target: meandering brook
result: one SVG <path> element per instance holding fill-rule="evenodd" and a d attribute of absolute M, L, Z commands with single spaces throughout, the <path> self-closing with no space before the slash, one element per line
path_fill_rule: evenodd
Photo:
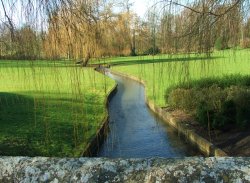
<path fill-rule="evenodd" d="M 183 139 L 181 139 L 173 128 L 167 125 L 150 111 L 146 105 L 145 100 L 145 96 L 144 87 L 139 83 L 129 79 L 107 73 L 108 76 L 116 80 L 118 85 L 117 92 L 111 100 L 109 104 L 109 116 L 110 114 L 109 126 L 110 130 L 97 156 L 101 157 L 120 158 L 133 158 L 156 157 L 182 157 L 187 156 L 200 155 L 198 151 L 194 149 Z"/>

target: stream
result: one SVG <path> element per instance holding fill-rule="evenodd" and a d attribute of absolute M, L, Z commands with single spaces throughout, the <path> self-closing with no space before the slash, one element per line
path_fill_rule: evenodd
<path fill-rule="evenodd" d="M 121 158 L 136 158 L 159 157 L 180 157 L 200 155 L 200 153 L 181 138 L 177 134 L 176 130 L 171 127 L 155 115 L 150 110 L 146 105 L 144 95 L 145 95 L 144 86 L 135 81 L 112 74 L 108 72 L 107 75 L 116 81 L 118 85 L 117 92 L 111 100 L 109 104 L 109 116 L 110 114 L 109 125 L 110 129 L 104 142 L 100 150 L 97 155 L 98 157 Z"/>

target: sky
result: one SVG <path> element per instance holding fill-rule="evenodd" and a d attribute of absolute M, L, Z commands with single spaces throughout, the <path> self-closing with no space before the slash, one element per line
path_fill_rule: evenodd
<path fill-rule="evenodd" d="M 151 6 L 160 0 L 130 0 L 128 1 L 134 5 L 131 7 L 131 11 L 132 10 L 136 13 L 142 18 L 145 18 L 145 16 L 144 16 L 148 9 L 148 8 L 153 7 Z M 30 18 L 29 16 L 26 16 L 21 13 L 21 5 L 17 3 L 15 11 L 11 13 L 13 15 L 11 16 L 14 20 L 14 22 L 25 22 L 25 19 Z M 1 4 L 0 6 L 0 22 L 6 20 L 4 16 L 4 14 Z M 5 4 L 12 4 L 17 0 L 4 0 Z M 191 0 L 183 0 L 179 2 L 189 2 L 193 0 Z M 10 11 L 6 12 L 8 13 L 12 12 Z M 42 23 L 40 22 L 35 22 L 38 23 Z M 8 9 L 7 6 L 6 8 Z M 34 0 L 33 2 L 35 2 Z"/>
<path fill-rule="evenodd" d="M 143 17 L 147 10 L 152 4 L 153 1 L 151 0 L 152 1 L 148 0 L 135 0 L 130 2 L 134 2 L 133 6 L 133 10 L 141 17 Z"/>
<path fill-rule="evenodd" d="M 142 18 L 144 18 L 145 13 L 147 12 L 150 7 L 151 9 L 153 5 L 157 4 L 159 9 L 159 7 L 163 6 L 164 2 L 165 1 L 159 0 L 130 0 L 131 3 L 133 3 L 133 7 L 132 9 Z M 177 2 L 184 4 L 188 4 L 194 2 L 194 0 L 178 0 Z M 181 9 L 180 6 L 179 8 Z M 177 6 L 176 8 L 178 8 Z"/>
<path fill-rule="evenodd" d="M 131 3 L 133 3 L 133 5 L 131 9 L 135 12 L 142 18 L 143 18 L 149 6 L 152 5 L 155 0 L 130 0 Z M 18 4 L 16 4 L 16 7 L 17 9 L 15 9 L 14 16 L 12 13 L 12 18 L 20 19 L 17 21 L 21 21 L 19 20 L 25 18 L 23 17 L 21 18 L 20 16 L 16 17 L 15 18 L 15 14 L 22 14 L 17 10 L 20 9 L 20 5 Z M 0 19 L 2 19 L 2 22 L 5 18 L 4 17 L 4 13 L 2 7 L 2 5 L 0 5 Z M 5 0 L 4 1 L 6 5 L 5 6 L 9 4 L 11 4 L 16 1 L 14 0 L 10 0 L 6 2 L 5 1 Z M 9 11 L 6 13 L 10 13 L 10 11 L 6 10 Z M 9 8 L 7 7 L 6 7 L 7 9 Z"/>
<path fill-rule="evenodd" d="M 154 1 L 157 1 L 155 0 L 129 0 L 129 4 L 133 4 L 132 5 L 129 9 L 136 13 L 142 18 L 144 18 L 144 16 L 150 6 L 151 5 L 152 5 Z M 116 12 L 121 12 L 119 11 L 124 10 L 125 7 L 123 7 L 118 4 L 123 3 L 125 2 L 123 0 L 119 0 L 117 5 L 119 6 L 114 6 L 113 10 Z"/>

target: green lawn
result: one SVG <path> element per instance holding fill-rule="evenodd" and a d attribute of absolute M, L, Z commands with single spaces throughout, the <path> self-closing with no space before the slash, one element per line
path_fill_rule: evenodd
<path fill-rule="evenodd" d="M 147 96 L 152 100 L 159 106 L 166 106 L 167 104 L 164 97 L 167 89 L 171 86 L 184 82 L 192 80 L 196 80 L 201 78 L 212 77 L 221 77 L 225 75 L 233 74 L 248 75 L 250 74 L 250 50 L 227 50 L 225 51 L 217 51 L 213 53 L 211 58 L 207 59 L 203 56 L 193 54 L 189 55 L 185 55 L 181 54 L 177 55 L 167 55 L 147 56 L 120 58 L 104 59 L 100 61 L 100 64 L 104 62 L 110 64 L 113 70 L 136 76 L 142 79 L 146 82 L 146 86 Z"/>
<path fill-rule="evenodd" d="M 68 61 L 35 61 L 31 62 L 27 61 L 0 61 L 0 155 L 52 156 L 79 156 L 100 126 L 102 120 L 106 113 L 104 104 L 104 100 L 107 94 L 114 85 L 114 81 L 90 69 L 75 68 L 73 64 Z M 212 59 L 206 59 L 202 56 L 193 55 L 165 55 L 133 57 L 123 57 L 108 59 L 103 59 L 94 63 L 108 63 L 112 65 L 112 69 L 118 71 L 134 75 L 142 79 L 146 82 L 146 88 L 148 97 L 158 105 L 163 106 L 167 105 L 164 97 L 167 89 L 171 86 L 187 81 L 208 77 L 220 77 L 230 74 L 250 75 L 250 50 L 239 50 L 235 51 L 229 50 L 226 51 L 213 53 Z"/>
<path fill-rule="evenodd" d="M 114 85 L 114 81 L 90 69 L 77 68 L 67 62 L 61 61 L 50 62 L 48 61 L 0 61 L 0 155 L 14 155 L 37 156 L 79 156 L 84 150 L 88 142 L 93 138 L 103 119 L 106 114 L 104 102 L 106 95 Z"/>

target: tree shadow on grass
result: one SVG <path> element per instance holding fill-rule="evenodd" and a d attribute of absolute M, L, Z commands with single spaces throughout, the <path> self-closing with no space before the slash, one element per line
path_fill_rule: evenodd
<path fill-rule="evenodd" d="M 25 155 L 33 156 L 36 155 L 35 149 L 31 148 L 30 137 L 34 137 L 35 133 L 30 130 L 34 125 L 34 102 L 31 98 L 24 96 L 16 94 L 10 93 L 0 93 L 0 127 L 1 125 L 0 132 L 0 155 L 6 155 L 10 156 Z"/>
<path fill-rule="evenodd" d="M 127 59 L 129 60 L 124 60 L 124 58 L 120 61 L 114 60 L 116 61 L 107 61 L 106 64 L 110 64 L 109 65 L 114 67 L 117 66 L 127 66 L 131 65 L 146 64 L 159 63 L 176 62 L 182 62 L 199 61 L 215 60 L 222 57 L 188 57 L 169 58 L 154 58 L 156 59 L 149 58 L 151 59 L 145 58 L 145 59 L 138 57 L 133 58 L 135 59 L 131 59 L 131 57 Z M 90 64 L 90 66 L 97 66 L 100 64 Z"/>
<path fill-rule="evenodd" d="M 53 95 L 47 99 L 39 98 L 34 103 L 34 97 L 27 91 L 27 95 L 23 94 L 8 93 L 0 92 L 0 156 L 60 156 L 58 157 L 67 156 L 74 156 L 76 150 L 83 150 L 82 148 L 78 149 L 75 145 L 76 142 L 79 145 L 83 144 L 86 134 L 81 132 L 85 132 L 91 127 L 83 125 L 83 120 L 81 116 L 75 119 L 71 113 L 72 107 L 72 101 L 68 100 L 68 98 L 54 98 Z M 78 115 L 83 111 L 76 111 L 81 107 L 82 103 L 74 106 L 74 110 Z M 74 133 L 76 129 L 79 131 L 77 141 L 74 141 L 76 137 Z M 49 95 L 45 93 L 44 95 Z"/>
<path fill-rule="evenodd" d="M 76 67 L 75 63 L 72 61 L 67 61 L 63 60 L 59 61 L 47 60 L 36 60 L 38 61 L 30 60 L 0 60 L 0 67 L 3 68 L 51 68 L 55 67 L 59 68 L 72 67 Z"/>

